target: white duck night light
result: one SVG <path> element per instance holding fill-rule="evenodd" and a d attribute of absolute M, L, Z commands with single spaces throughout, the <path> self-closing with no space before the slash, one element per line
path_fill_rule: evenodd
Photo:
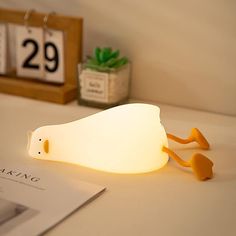
<path fill-rule="evenodd" d="M 158 169 L 164 166 L 168 161 L 169 156 L 185 167 L 191 167 L 198 178 L 202 181 L 213 177 L 212 169 L 213 163 L 206 157 L 199 153 L 195 154 L 190 161 L 185 161 L 175 154 L 172 150 L 168 148 L 168 138 L 184 144 L 195 141 L 199 143 L 200 147 L 204 149 L 209 149 L 209 145 L 207 141 L 198 129 L 193 128 L 190 137 L 186 139 L 182 139 L 170 134 L 166 134 L 164 128 L 159 121 L 160 110 L 157 106 L 146 104 L 129 104 L 112 108 L 79 120 L 64 124 L 47 126 L 40 127 L 31 133 L 29 138 L 28 151 L 30 156 L 38 159 L 67 162 L 103 171 L 128 174 L 150 172 Z"/>

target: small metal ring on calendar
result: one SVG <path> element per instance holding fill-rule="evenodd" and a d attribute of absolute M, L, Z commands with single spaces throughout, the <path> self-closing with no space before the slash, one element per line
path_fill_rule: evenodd
<path fill-rule="evenodd" d="M 49 17 L 51 15 L 57 14 L 53 11 L 51 12 L 50 12 L 44 16 L 43 23 L 44 21 L 44 30 L 49 33 L 50 37 L 52 34 L 52 33 L 48 28 L 48 24 L 47 26 Z"/>
<path fill-rule="evenodd" d="M 25 14 L 24 17 L 24 24 L 28 31 L 29 32 L 31 32 L 31 30 L 29 26 L 29 21 L 30 15 L 34 12 L 36 11 L 33 9 L 28 9 Z"/>

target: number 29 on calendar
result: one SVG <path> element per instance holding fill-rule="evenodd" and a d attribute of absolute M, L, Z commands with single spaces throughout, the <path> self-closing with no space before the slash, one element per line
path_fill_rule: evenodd
<path fill-rule="evenodd" d="M 16 29 L 16 67 L 17 75 L 24 77 L 35 78 L 47 81 L 47 82 L 62 83 L 64 82 L 64 41 L 63 32 L 51 29 L 45 30 L 42 28 L 36 27 L 32 27 L 28 28 L 24 26 L 18 26 Z"/>

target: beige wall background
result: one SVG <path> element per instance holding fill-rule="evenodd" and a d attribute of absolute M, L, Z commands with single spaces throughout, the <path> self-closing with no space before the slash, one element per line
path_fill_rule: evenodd
<path fill-rule="evenodd" d="M 0 0 L 0 7 L 16 9 L 27 9 L 32 8 L 45 13 L 52 11 L 67 15 L 84 17 L 84 56 L 91 53 L 94 46 L 112 46 L 118 48 L 131 59 L 133 66 L 132 76 L 131 97 L 151 101 L 222 113 L 236 116 L 236 0 L 151 0 L 147 1 L 135 0 L 44 0 Z"/>

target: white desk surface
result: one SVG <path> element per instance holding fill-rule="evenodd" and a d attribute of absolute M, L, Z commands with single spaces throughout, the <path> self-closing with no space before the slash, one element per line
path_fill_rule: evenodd
<path fill-rule="evenodd" d="M 228 235 L 236 236 L 236 117 L 232 117 L 191 110 L 169 106 L 161 105 L 161 119 L 167 131 L 178 135 L 187 136 L 191 127 L 198 127 L 206 136 L 211 144 L 211 150 L 203 151 L 197 148 L 195 144 L 190 144 L 186 147 L 171 142 L 170 144 L 183 158 L 187 159 L 195 152 L 201 152 L 208 156 L 214 163 L 215 177 L 211 180 L 204 182 L 197 181 L 190 171 L 184 170 L 171 160 L 165 167 L 158 171 L 146 174 L 136 175 L 127 175 L 111 174 L 97 171 L 74 165 L 60 163 L 32 160 L 27 156 L 26 149 L 27 140 L 26 135 L 27 131 L 48 124 L 58 124 L 82 118 L 99 111 L 99 109 L 79 106 L 74 102 L 68 105 L 59 105 L 23 98 L 8 95 L 0 94 L 0 158 L 15 160 L 20 159 L 24 162 L 35 162 L 49 169 L 55 169 L 63 175 L 72 176 L 82 180 L 106 186 L 107 190 L 100 197 L 83 207 L 46 234 L 52 236 L 69 235 L 94 236 L 119 236 L 123 235 L 134 236 L 155 235 L 170 236 Z"/>

